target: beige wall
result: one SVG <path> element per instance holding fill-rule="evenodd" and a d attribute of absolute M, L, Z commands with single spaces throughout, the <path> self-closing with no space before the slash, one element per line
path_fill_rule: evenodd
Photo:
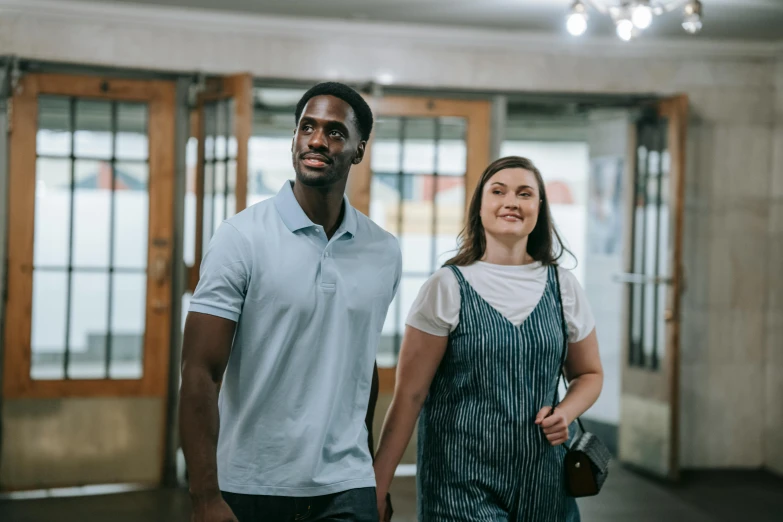
<path fill-rule="evenodd" d="M 683 306 L 683 335 L 681 441 L 682 466 L 705 467 L 760 466 L 765 463 L 764 444 L 775 444 L 774 439 L 765 440 L 765 424 L 762 409 L 765 381 L 764 351 L 767 308 L 768 227 L 771 199 L 769 189 L 771 176 L 774 78 L 771 62 L 759 64 L 765 71 L 765 80 L 744 90 L 713 88 L 687 88 L 692 97 L 692 122 L 690 129 L 686 206 L 685 257 L 686 290 Z"/>
<path fill-rule="evenodd" d="M 768 418 L 783 415 L 779 406 L 782 362 L 780 316 L 783 300 L 767 279 L 777 277 L 783 245 L 783 154 L 778 152 L 775 161 L 777 176 L 773 181 L 773 143 L 783 145 L 780 69 L 773 66 L 780 49 L 767 44 L 721 44 L 693 38 L 683 42 L 636 42 L 629 46 L 613 40 L 591 44 L 510 33 L 393 26 L 343 22 L 302 21 L 161 11 L 112 6 L 65 13 L 60 2 L 29 0 L 22 6 L 0 12 L 0 52 L 38 59 L 169 70 L 220 72 L 248 71 L 261 78 L 369 80 L 379 74 L 390 73 L 398 85 L 483 90 L 624 93 L 687 93 L 691 99 L 685 260 L 687 283 L 684 306 L 681 463 L 686 467 L 769 466 L 782 470 L 783 429 Z M 765 388 L 770 400 L 762 411 Z"/>

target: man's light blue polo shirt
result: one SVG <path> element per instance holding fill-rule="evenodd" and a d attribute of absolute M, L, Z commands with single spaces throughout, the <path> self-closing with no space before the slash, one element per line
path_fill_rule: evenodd
<path fill-rule="evenodd" d="M 217 454 L 219 488 L 225 491 L 244 494 L 290 496 L 316 496 L 376 485 L 365 423 L 376 352 L 385 318 L 401 277 L 401 253 L 396 239 L 344 201 L 344 218 L 330 241 L 322 228 L 312 223 L 294 197 L 291 183 L 287 181 L 274 198 L 258 203 L 224 222 L 213 237 L 201 266 L 200 280 L 192 299 L 189 311 L 219 316 L 239 323 L 219 396 L 220 426 Z"/>

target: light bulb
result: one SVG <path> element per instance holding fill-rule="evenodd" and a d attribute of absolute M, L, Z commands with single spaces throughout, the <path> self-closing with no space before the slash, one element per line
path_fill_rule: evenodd
<path fill-rule="evenodd" d="M 688 17 L 683 21 L 682 26 L 685 31 L 691 34 L 695 34 L 699 32 L 702 28 L 702 24 L 701 19 L 697 16 Z"/>
<path fill-rule="evenodd" d="M 653 13 L 651 7 L 646 2 L 638 4 L 633 10 L 632 15 L 632 23 L 639 29 L 645 29 L 649 27 L 653 20 Z"/>
<path fill-rule="evenodd" d="M 694 0 L 687 4 L 684 10 L 684 18 L 682 26 L 685 31 L 691 34 L 697 34 L 702 28 L 702 22 L 701 18 L 702 14 L 702 3 L 698 0 Z"/>
<path fill-rule="evenodd" d="M 587 30 L 587 14 L 585 5 L 580 0 L 576 0 L 572 5 L 570 14 L 568 16 L 566 25 L 569 33 L 574 36 L 580 36 Z"/>
<path fill-rule="evenodd" d="M 618 35 L 621 39 L 625 41 L 629 41 L 632 39 L 634 30 L 634 25 L 632 21 L 627 19 L 624 19 L 617 22 L 616 30 Z"/>
<path fill-rule="evenodd" d="M 568 16 L 567 21 L 567 29 L 570 34 L 574 36 L 580 36 L 586 31 L 587 27 L 587 23 L 586 16 L 581 13 L 573 13 Z"/>

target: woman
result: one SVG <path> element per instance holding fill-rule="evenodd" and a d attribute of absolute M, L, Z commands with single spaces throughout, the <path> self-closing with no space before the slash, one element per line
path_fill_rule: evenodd
<path fill-rule="evenodd" d="M 420 522 L 481 520 L 546 521 L 579 521 L 579 513 L 574 499 L 565 495 L 563 461 L 569 424 L 590 407 L 600 394 L 603 378 L 592 314 L 576 278 L 555 264 L 565 250 L 553 224 L 542 177 L 531 161 L 517 156 L 498 159 L 486 169 L 473 196 L 459 252 L 425 283 L 410 310 L 399 359 L 394 397 L 386 417 L 375 462 L 379 514 L 386 511 L 385 498 L 397 466 L 408 443 L 418 416 L 418 510 Z M 569 344 L 564 370 L 571 384 L 563 400 L 552 410 L 565 342 L 560 310 L 561 294 Z"/>

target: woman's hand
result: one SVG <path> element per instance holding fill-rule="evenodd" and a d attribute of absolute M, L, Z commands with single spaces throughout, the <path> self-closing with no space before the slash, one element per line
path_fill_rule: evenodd
<path fill-rule="evenodd" d="M 599 355 L 596 331 L 594 330 L 582 341 L 569 344 L 568 353 L 565 365 L 565 374 L 569 381 L 569 385 L 566 395 L 556 408 L 545 407 L 540 410 L 535 420 L 535 424 L 540 426 L 547 439 L 553 447 L 562 444 L 568 440 L 568 426 L 594 404 L 601 392 L 603 381 L 603 371 Z"/>
<path fill-rule="evenodd" d="M 552 446 L 556 446 L 565 443 L 568 438 L 568 427 L 571 421 L 561 409 L 553 408 L 547 406 L 541 409 L 536 417 L 535 424 L 540 426 L 547 439 Z"/>

